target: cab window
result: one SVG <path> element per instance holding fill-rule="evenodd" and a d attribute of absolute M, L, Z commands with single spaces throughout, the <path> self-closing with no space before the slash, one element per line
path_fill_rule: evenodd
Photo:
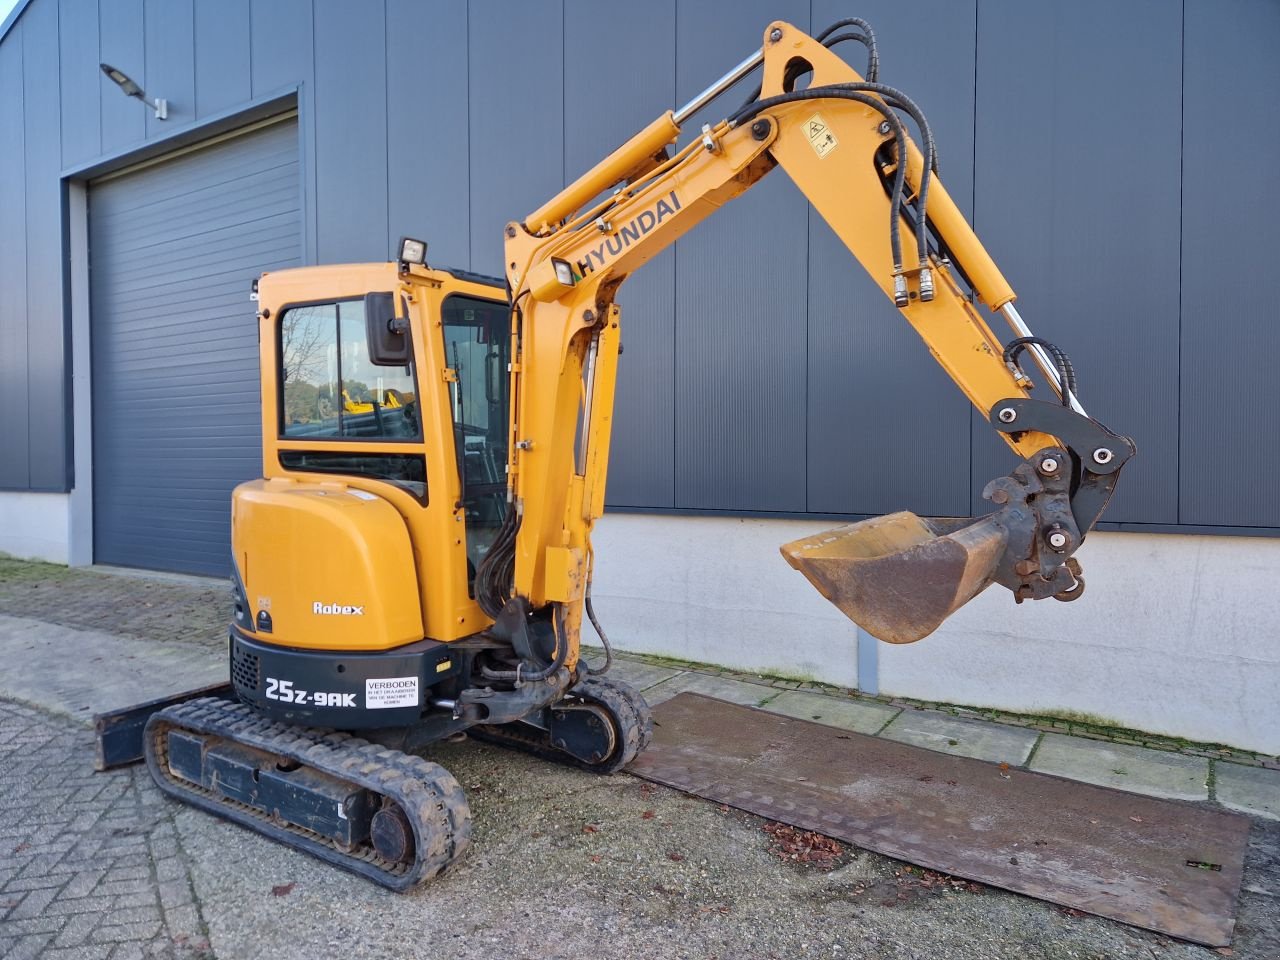
<path fill-rule="evenodd" d="M 420 435 L 413 364 L 392 367 L 372 364 L 369 355 L 364 300 L 294 306 L 285 310 L 280 318 L 279 339 L 281 437 L 292 439 L 336 440 L 343 439 L 396 440 L 417 439 Z"/>

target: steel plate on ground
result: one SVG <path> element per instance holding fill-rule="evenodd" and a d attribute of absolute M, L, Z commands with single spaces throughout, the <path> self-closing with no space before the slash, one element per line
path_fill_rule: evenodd
<path fill-rule="evenodd" d="M 938 871 L 981 882 L 1210 946 L 1230 943 L 1249 829 L 1248 818 L 1172 801 L 1160 800 L 914 747 L 684 692 L 654 708 L 655 732 L 651 746 L 627 769 L 640 777 Z"/>

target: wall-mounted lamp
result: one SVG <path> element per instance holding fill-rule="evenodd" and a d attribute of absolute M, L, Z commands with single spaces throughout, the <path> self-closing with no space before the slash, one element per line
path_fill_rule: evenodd
<path fill-rule="evenodd" d="M 103 73 L 116 84 L 127 96 L 132 97 L 154 108 L 156 118 L 162 120 L 167 119 L 167 100 L 161 99 L 150 100 L 139 85 L 121 71 L 103 62 L 100 66 Z"/>

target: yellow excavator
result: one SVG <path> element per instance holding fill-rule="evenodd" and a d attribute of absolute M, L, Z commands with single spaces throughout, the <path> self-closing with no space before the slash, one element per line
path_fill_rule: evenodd
<path fill-rule="evenodd" d="M 1105 507 L 1134 444 L 1085 414 L 1066 353 L 1030 332 L 1015 307 L 1015 294 L 939 180 L 933 134 L 911 98 L 880 81 L 875 37 L 865 21 L 847 18 L 814 37 L 783 21 L 766 27 L 761 47 L 682 108 L 664 113 L 556 196 L 506 227 L 503 278 L 427 266 L 427 243 L 405 237 L 393 263 L 311 267 L 263 274 L 255 285 L 261 348 L 263 477 L 236 488 L 232 502 L 235 611 L 230 630 L 230 696 L 189 698 L 149 712 L 142 741 L 150 771 L 164 792 L 394 889 L 407 889 L 446 868 L 468 846 L 471 814 L 456 779 L 414 752 L 458 732 L 606 774 L 624 768 L 650 740 L 650 708 L 634 689 L 605 675 L 612 655 L 591 604 L 593 524 L 603 511 L 622 318 L 615 296 L 626 278 L 683 234 L 779 167 L 796 183 L 966 396 L 1023 461 L 983 490 L 995 510 L 981 519 L 928 519 L 898 512 L 784 545 L 783 556 L 856 623 L 885 642 L 916 642 L 993 582 L 1011 590 L 1015 599 L 1076 599 L 1084 589 L 1075 553 Z M 757 70 L 760 84 L 748 101 L 678 144 L 687 119 Z M 599 666 L 579 656 L 584 618 L 593 624 L 607 652 Z M 832 49 L 845 41 L 867 48 L 865 77 Z M 981 308 L 1009 323 L 1008 340 L 994 334 Z"/>

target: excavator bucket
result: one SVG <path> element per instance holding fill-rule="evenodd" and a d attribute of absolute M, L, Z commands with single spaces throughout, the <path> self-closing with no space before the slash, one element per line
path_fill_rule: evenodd
<path fill-rule="evenodd" d="M 910 512 L 899 512 L 840 527 L 783 545 L 781 551 L 787 561 L 854 622 L 878 639 L 893 643 L 912 643 L 932 633 L 945 619 L 992 583 L 1006 547 L 1008 533 L 991 517 L 959 520 L 922 518 Z"/>

